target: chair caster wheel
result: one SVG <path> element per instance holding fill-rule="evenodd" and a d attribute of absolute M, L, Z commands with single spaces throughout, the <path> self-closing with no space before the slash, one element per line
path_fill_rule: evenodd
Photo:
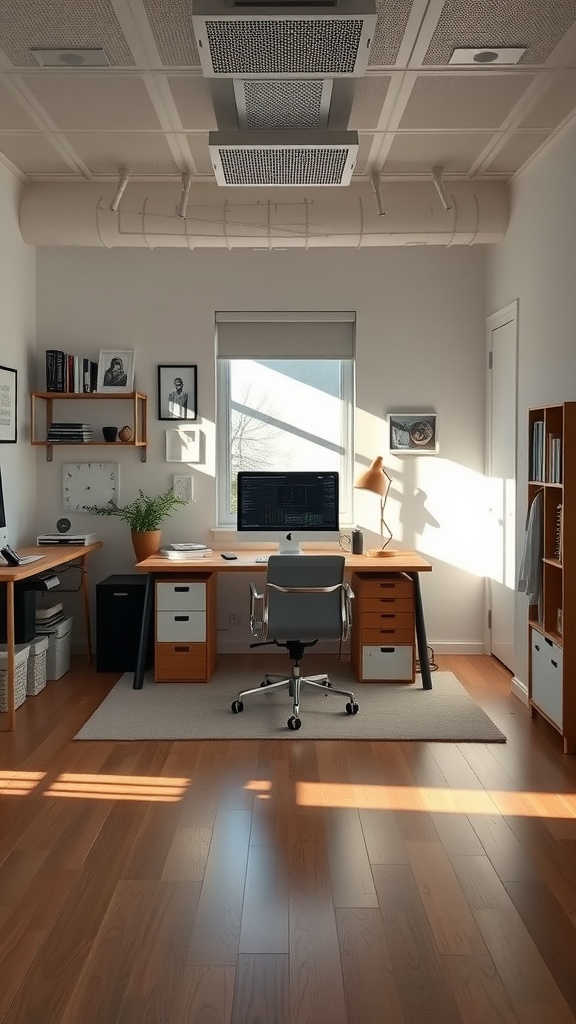
<path fill-rule="evenodd" d="M 358 713 L 359 708 L 359 704 L 355 703 L 348 702 L 346 705 L 346 713 L 350 715 L 354 715 Z"/>
<path fill-rule="evenodd" d="M 237 714 L 243 711 L 243 706 L 244 708 L 243 702 L 239 700 L 235 700 L 231 705 L 231 709 L 233 713 Z"/>
<path fill-rule="evenodd" d="M 301 720 L 293 716 L 289 718 L 287 724 L 289 729 L 296 731 L 300 729 L 301 725 Z"/>

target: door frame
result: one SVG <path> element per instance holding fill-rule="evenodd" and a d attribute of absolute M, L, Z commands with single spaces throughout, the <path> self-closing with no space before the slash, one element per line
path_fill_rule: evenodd
<path fill-rule="evenodd" d="M 485 321 L 486 341 L 486 444 L 485 473 L 488 478 L 491 473 L 492 429 L 492 371 L 490 357 L 492 350 L 492 335 L 494 330 L 511 322 L 515 324 L 515 374 L 514 417 L 516 425 L 514 452 L 514 476 L 516 495 L 518 482 L 517 474 L 518 470 L 518 396 L 519 338 L 519 300 L 515 299 L 506 305 L 488 316 Z M 489 618 L 492 606 L 492 598 L 491 579 L 486 575 L 485 580 L 484 646 L 485 654 L 491 655 L 491 634 L 489 624 Z M 516 518 L 515 533 L 515 545 L 517 530 L 517 520 Z"/>

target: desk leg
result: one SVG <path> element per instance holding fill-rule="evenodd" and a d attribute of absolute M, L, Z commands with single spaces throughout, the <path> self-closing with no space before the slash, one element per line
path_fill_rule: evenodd
<path fill-rule="evenodd" d="M 415 613 L 415 620 L 418 654 L 423 689 L 432 689 L 432 685 L 430 667 L 428 655 L 427 640 L 423 606 L 420 583 L 420 574 L 416 572 L 407 574 L 413 579 L 414 587 Z"/>
<path fill-rule="evenodd" d="M 153 612 L 153 606 L 154 584 L 155 580 L 154 573 L 147 573 L 141 629 L 137 659 L 133 682 L 133 689 L 142 689 L 146 664 L 146 659 L 148 642 L 149 630 Z"/>
<path fill-rule="evenodd" d="M 9 580 L 6 584 L 6 619 L 7 653 L 7 731 L 13 732 L 15 728 L 15 647 L 14 592 L 14 582 Z"/>
<path fill-rule="evenodd" d="M 87 645 L 88 657 L 89 664 L 92 659 L 91 626 L 90 617 L 90 608 L 87 563 L 87 557 L 81 557 L 82 585 L 82 590 L 84 613 Z"/>

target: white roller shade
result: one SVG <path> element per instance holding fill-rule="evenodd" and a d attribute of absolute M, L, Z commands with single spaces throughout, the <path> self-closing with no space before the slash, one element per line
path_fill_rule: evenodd
<path fill-rule="evenodd" d="M 271 358 L 324 359 L 353 359 L 355 351 L 355 314 L 347 312 L 320 314 L 288 314 L 288 320 L 280 314 L 217 314 L 217 353 L 219 359 L 267 359 Z"/>

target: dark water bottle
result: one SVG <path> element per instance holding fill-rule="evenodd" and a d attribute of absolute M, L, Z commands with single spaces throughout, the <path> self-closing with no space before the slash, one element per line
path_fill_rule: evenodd
<path fill-rule="evenodd" d="M 351 536 L 351 549 L 352 553 L 357 554 L 363 554 L 363 535 L 361 530 L 356 528 L 352 531 Z"/>

